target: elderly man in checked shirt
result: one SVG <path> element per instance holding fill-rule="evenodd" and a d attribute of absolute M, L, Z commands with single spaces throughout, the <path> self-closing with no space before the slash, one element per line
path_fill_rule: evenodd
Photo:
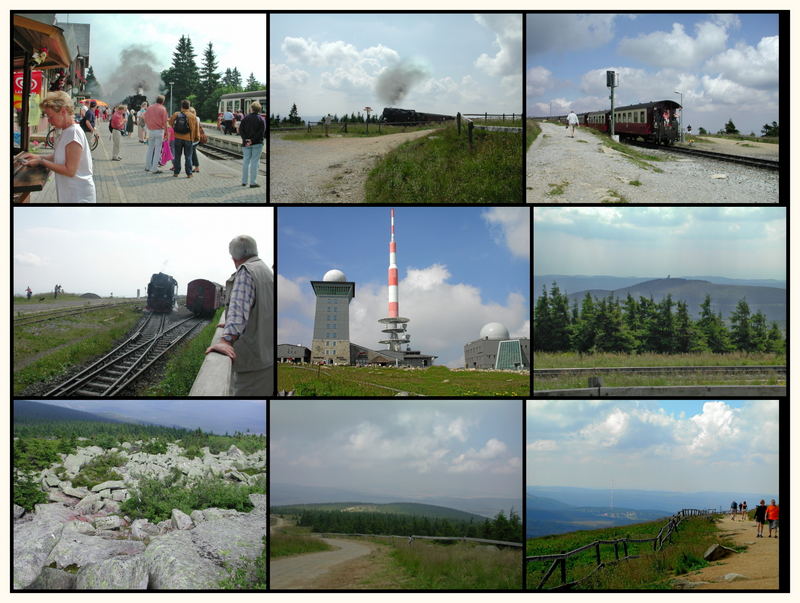
<path fill-rule="evenodd" d="M 273 328 L 274 306 L 274 277 L 271 269 L 259 258 L 255 239 L 241 234 L 230 242 L 229 249 L 236 271 L 226 284 L 226 296 L 229 301 L 221 340 L 207 349 L 205 353 L 216 352 L 229 356 L 233 362 L 233 395 L 267 397 L 274 393 L 274 335 Z"/>

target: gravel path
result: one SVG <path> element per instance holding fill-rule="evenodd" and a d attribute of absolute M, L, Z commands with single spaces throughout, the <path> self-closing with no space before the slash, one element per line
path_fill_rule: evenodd
<path fill-rule="evenodd" d="M 565 128 L 555 124 L 541 123 L 542 132 L 527 152 L 527 169 L 526 198 L 528 203 L 600 203 L 604 202 L 659 203 L 778 203 L 778 174 L 770 171 L 711 160 L 670 153 L 666 151 L 643 149 L 644 153 L 664 156 L 669 160 L 647 163 L 664 171 L 659 174 L 650 168 L 639 167 L 622 154 L 607 147 L 593 134 L 583 128 L 577 128 L 574 138 L 567 136 Z"/>
<path fill-rule="evenodd" d="M 690 582 L 700 583 L 694 588 L 704 590 L 736 590 L 775 589 L 779 587 L 778 576 L 779 560 L 778 547 L 780 538 L 767 538 L 768 526 L 764 527 L 764 538 L 756 538 L 756 529 L 755 522 L 749 519 L 742 521 L 736 520 L 732 521 L 728 515 L 718 525 L 720 531 L 730 535 L 731 540 L 740 545 L 747 545 L 747 549 L 741 553 L 728 556 L 703 569 L 692 572 L 687 576 Z M 728 583 L 723 576 L 732 573 L 740 574 L 745 577 Z"/>
<path fill-rule="evenodd" d="M 376 159 L 404 142 L 425 136 L 434 130 L 417 131 L 364 138 L 333 137 L 326 139 L 293 141 L 282 139 L 280 134 L 271 134 L 270 139 L 270 203 L 304 202 L 309 203 L 364 203 L 364 184 L 369 171 L 374 165 Z"/>
<path fill-rule="evenodd" d="M 270 561 L 270 589 L 301 589 L 317 578 L 323 575 L 336 565 L 364 556 L 369 555 L 372 549 L 369 545 L 363 543 L 339 539 L 322 538 L 323 541 L 338 548 L 337 550 L 305 554 L 287 558 Z"/>

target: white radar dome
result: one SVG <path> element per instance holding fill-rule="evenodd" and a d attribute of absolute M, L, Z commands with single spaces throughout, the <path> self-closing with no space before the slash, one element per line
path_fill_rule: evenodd
<path fill-rule="evenodd" d="M 501 324 L 494 321 L 483 326 L 480 332 L 480 339 L 499 340 L 509 340 L 509 331 Z"/>
<path fill-rule="evenodd" d="M 341 271 L 337 269 L 332 269 L 325 273 L 323 277 L 323 281 L 344 282 L 347 280 L 345 274 Z"/>

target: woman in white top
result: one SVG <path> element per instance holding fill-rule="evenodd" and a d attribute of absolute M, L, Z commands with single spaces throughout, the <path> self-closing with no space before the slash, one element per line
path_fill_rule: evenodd
<path fill-rule="evenodd" d="M 92 156 L 84 132 L 74 120 L 74 105 L 69 95 L 62 91 L 48 92 L 40 106 L 53 127 L 62 129 L 62 133 L 55 143 L 53 154 L 44 156 L 27 153 L 23 156 L 24 163 L 31 166 L 42 165 L 55 173 L 56 192 L 59 203 L 96 203 L 95 187 L 92 174 Z"/>

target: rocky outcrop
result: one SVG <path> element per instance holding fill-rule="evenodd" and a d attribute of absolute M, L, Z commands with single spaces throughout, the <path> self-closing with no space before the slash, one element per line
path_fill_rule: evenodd
<path fill-rule="evenodd" d="M 75 589 L 76 577 L 74 574 L 58 569 L 45 567 L 32 583 L 28 586 L 26 590 L 71 590 Z"/>
<path fill-rule="evenodd" d="M 185 530 L 189 529 L 193 527 L 193 523 L 191 518 L 186 514 L 178 509 L 173 509 L 171 517 L 172 523 L 172 528 L 179 530 Z"/>
<path fill-rule="evenodd" d="M 146 565 L 149 577 L 148 588 L 162 590 L 216 589 L 219 581 L 225 574 L 222 568 L 213 562 L 200 556 L 192 542 L 192 531 L 178 531 L 155 538 L 147 548 L 142 556 Z"/>
<path fill-rule="evenodd" d="M 72 511 L 59 503 L 35 505 L 33 516 L 31 521 L 15 525 L 13 537 L 13 587 L 19 589 L 23 589 L 32 583 L 40 573 L 51 551 L 60 538 L 64 522 L 72 519 Z"/>
<path fill-rule="evenodd" d="M 120 557 L 108 559 L 82 567 L 76 577 L 76 589 L 81 590 L 147 590 L 149 581 L 149 576 L 143 555 L 136 555 L 131 557 Z"/>
<path fill-rule="evenodd" d="M 13 504 L 13 518 L 16 519 L 20 518 L 25 513 L 25 509 L 17 504 Z"/>
<path fill-rule="evenodd" d="M 100 492 L 102 496 L 102 492 L 106 490 L 119 489 L 123 489 L 127 487 L 124 481 L 115 480 L 111 480 L 96 485 L 90 490 L 93 492 Z M 102 497 L 110 497 L 110 493 L 109 493 Z"/>
<path fill-rule="evenodd" d="M 159 527 L 150 523 L 147 519 L 136 519 L 131 525 L 131 537 L 138 540 L 145 540 L 143 539 L 153 536 L 158 535 L 162 532 Z"/>
<path fill-rule="evenodd" d="M 114 540 L 77 533 L 62 534 L 58 542 L 49 553 L 45 566 L 55 562 L 56 568 L 61 569 L 71 566 L 83 567 L 91 563 L 95 563 L 121 555 L 134 555 L 144 551 L 145 545 L 139 541 L 129 540 Z"/>
<path fill-rule="evenodd" d="M 120 517 L 116 515 L 111 515 L 104 517 L 100 517 L 96 519 L 94 524 L 96 529 L 101 530 L 112 530 L 117 529 L 125 525 L 125 521 Z"/>

